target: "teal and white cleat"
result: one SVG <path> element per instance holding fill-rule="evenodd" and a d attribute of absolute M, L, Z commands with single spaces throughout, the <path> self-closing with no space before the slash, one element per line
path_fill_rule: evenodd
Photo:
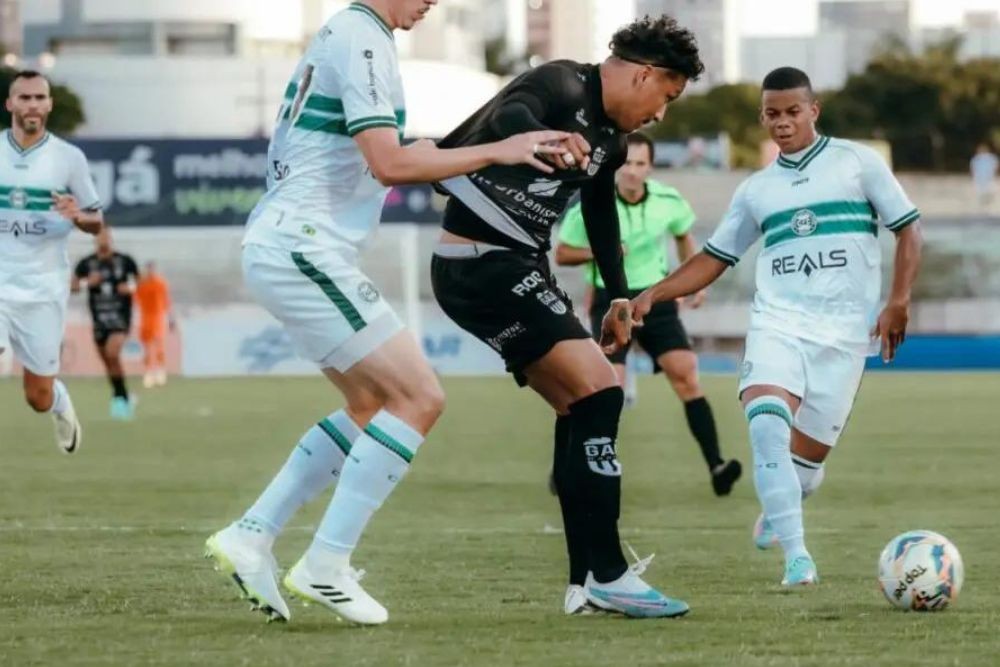
<path fill-rule="evenodd" d="M 782 582 L 782 586 L 788 587 L 816 585 L 819 581 L 819 578 L 816 566 L 811 557 L 807 556 L 801 556 L 794 559 L 786 567 L 785 574 Z"/>
<path fill-rule="evenodd" d="M 131 421 L 134 417 L 134 406 L 129 400 L 121 397 L 115 397 L 111 399 L 110 410 L 110 416 L 113 420 L 124 421 Z"/>
<path fill-rule="evenodd" d="M 779 546 L 779 541 L 769 522 L 763 514 L 759 514 L 752 531 L 753 540 L 756 547 L 761 550 L 767 550 Z"/>
<path fill-rule="evenodd" d="M 263 612 L 269 621 L 287 621 L 290 617 L 290 611 L 279 591 L 277 583 L 277 564 L 269 549 L 254 544 L 249 540 L 241 538 L 236 528 L 231 526 L 212 535 L 206 542 L 205 558 L 215 559 L 216 569 L 232 580 L 240 590 L 242 596 L 251 602 L 251 610 Z"/>
<path fill-rule="evenodd" d="M 304 557 L 288 572 L 283 581 L 284 587 L 297 597 L 308 603 L 317 603 L 332 611 L 344 620 L 363 625 L 377 625 L 385 623 L 388 619 L 388 611 L 364 590 L 359 583 L 365 572 L 348 567 L 338 571 L 329 571 L 316 574 L 310 571 Z"/>
<path fill-rule="evenodd" d="M 689 605 L 684 601 L 667 597 L 644 582 L 640 577 L 652 559 L 652 555 L 644 559 L 639 559 L 618 580 L 607 583 L 597 583 L 593 577 L 592 573 L 588 573 L 585 589 L 587 597 L 595 606 L 606 611 L 620 613 L 633 618 L 670 618 L 683 616 L 690 611 Z"/>
<path fill-rule="evenodd" d="M 82 442 L 82 428 L 71 401 L 67 401 L 67 409 L 61 413 L 52 413 L 57 444 L 61 451 L 67 454 L 75 453 L 79 449 Z"/>

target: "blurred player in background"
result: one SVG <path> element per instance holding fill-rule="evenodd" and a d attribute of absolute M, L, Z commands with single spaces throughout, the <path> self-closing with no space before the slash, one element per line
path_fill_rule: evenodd
<path fill-rule="evenodd" d="M 668 617 L 686 614 L 688 604 L 665 596 L 639 578 L 649 559 L 628 567 L 618 534 L 622 472 L 615 450 L 623 393 L 613 367 L 572 311 L 572 306 L 552 275 L 547 256 L 553 227 L 576 192 L 580 194 L 583 220 L 594 261 L 608 290 L 611 310 L 601 326 L 602 338 L 613 336 L 623 345 L 629 341 L 631 316 L 616 207 L 615 172 L 626 160 L 626 134 L 651 121 L 661 121 L 669 105 L 703 69 L 693 35 L 666 17 L 655 20 L 648 17 L 616 32 L 611 43 L 612 56 L 597 66 L 558 59 L 535 68 L 517 78 L 441 142 L 442 147 L 469 146 L 532 130 L 559 129 L 574 133 L 566 153 L 549 159 L 569 170 L 545 177 L 525 166 L 492 166 L 440 183 L 451 195 L 444 215 L 443 232 L 432 261 L 432 283 L 436 298 L 448 317 L 497 351 L 520 386 L 531 386 L 556 412 L 553 476 L 563 516 L 571 572 L 563 606 L 567 614 L 589 613 L 596 607 L 637 617 Z"/>
<path fill-rule="evenodd" d="M 0 133 L 0 354 L 9 348 L 24 367 L 23 386 L 26 401 L 37 412 L 53 415 L 57 442 L 62 451 L 72 454 L 82 442 L 82 431 L 66 387 L 56 376 L 59 370 L 70 269 L 66 241 L 74 226 L 93 235 L 101 229 L 103 222 L 99 199 L 84 154 L 76 147 L 49 133 L 45 127 L 53 106 L 49 81 L 38 72 L 22 71 L 12 79 L 5 106 L 12 115 L 12 127 Z"/>
<path fill-rule="evenodd" d="M 167 380 L 166 351 L 166 333 L 175 329 L 175 322 L 171 301 L 169 284 L 163 275 L 158 272 L 154 261 L 148 261 L 139 279 L 134 296 L 140 315 L 139 338 L 144 350 L 144 368 L 143 385 L 147 388 L 166 385 Z"/>
<path fill-rule="evenodd" d="M 565 133 L 535 132 L 492 143 L 453 150 L 440 150 L 428 140 L 401 147 L 406 114 L 393 30 L 409 30 L 436 5 L 436 0 L 365 0 L 337 13 L 319 32 L 296 69 L 269 148 L 268 191 L 248 219 L 243 255 L 244 278 L 253 296 L 283 323 L 299 354 L 315 362 L 346 399 L 347 407 L 323 418 L 304 434 L 282 469 L 244 517 L 209 538 L 206 551 L 270 619 L 287 619 L 290 612 L 278 589 L 272 543 L 297 509 L 337 481 L 336 491 L 308 550 L 283 579 L 287 590 L 359 624 L 381 624 L 389 613 L 359 585 L 361 574 L 351 566 L 350 558 L 370 518 L 397 486 L 444 407 L 444 392 L 416 341 L 359 266 L 359 255 L 377 226 L 389 185 L 435 181 L 496 164 L 528 163 L 546 173 L 554 170 L 538 160 L 537 152 L 562 152 L 562 147 L 542 145 L 565 138 Z"/>
<path fill-rule="evenodd" d="M 112 388 L 112 397 L 110 405 L 110 417 L 117 420 L 129 420 L 133 418 L 133 405 L 128 392 L 121 357 L 122 349 L 131 329 L 132 309 L 132 299 L 138 275 L 138 267 L 132 257 L 114 250 L 110 227 L 104 227 L 95 239 L 96 252 L 84 258 L 77 264 L 71 284 L 71 292 L 78 293 L 84 285 L 88 292 L 88 305 L 91 316 L 94 340 Z"/>
<path fill-rule="evenodd" d="M 651 180 L 654 154 L 654 144 L 645 134 L 633 133 L 627 137 L 628 151 L 626 161 L 617 174 L 616 195 L 625 271 L 630 297 L 634 297 L 666 276 L 669 271 L 669 260 L 664 237 L 672 237 L 676 244 L 679 259 L 682 263 L 697 252 L 691 229 L 695 222 L 695 213 L 676 189 Z M 741 473 L 741 464 L 735 460 L 726 461 L 721 457 L 715 420 L 710 406 L 699 383 L 697 359 L 678 314 L 678 302 L 659 302 L 636 334 L 639 344 L 652 358 L 684 405 L 688 426 L 698 444 L 709 471 L 713 492 L 719 496 L 728 495 Z M 590 308 L 591 332 L 599 337 L 602 317 L 610 307 L 610 297 L 593 260 L 581 205 L 577 203 L 566 213 L 561 224 L 555 259 L 559 265 L 585 265 L 586 282 L 594 288 L 594 297 Z M 627 347 L 609 356 L 621 385 L 625 384 Z M 705 294 L 703 290 L 692 297 L 690 307 L 697 308 L 704 302 Z"/>
<path fill-rule="evenodd" d="M 882 359 L 888 364 L 905 337 L 912 289 L 920 264 L 922 244 L 918 213 L 883 159 L 874 150 L 857 143 L 818 135 L 815 127 L 820 111 L 807 74 L 785 66 L 771 72 L 763 81 L 761 122 L 781 151 L 774 163 L 749 177 L 737 188 L 727 214 L 702 251 L 634 300 L 637 321 L 649 315 L 655 304 L 703 291 L 762 237 L 764 245 L 756 265 L 756 291 L 738 390 L 747 417 L 755 468 L 755 485 L 763 510 L 753 533 L 760 549 L 779 541 L 785 556 L 784 586 L 816 584 L 818 571 L 805 545 L 801 499 L 817 490 L 824 477 L 823 464 L 847 424 L 874 337 L 881 338 Z M 877 237 L 879 225 L 896 235 L 894 274 L 887 302 L 880 312 L 881 252 Z"/>

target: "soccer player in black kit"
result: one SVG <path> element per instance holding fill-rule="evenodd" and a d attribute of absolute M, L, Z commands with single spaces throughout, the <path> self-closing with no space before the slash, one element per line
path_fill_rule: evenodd
<path fill-rule="evenodd" d="M 91 315 L 95 343 L 106 369 L 113 393 L 110 410 L 112 419 L 127 420 L 133 418 L 133 408 L 127 389 L 121 359 L 121 351 L 131 327 L 132 299 L 138 274 L 137 263 L 128 255 L 117 252 L 113 249 L 110 229 L 106 225 L 96 238 L 96 252 L 82 259 L 76 266 L 70 289 L 74 293 L 79 292 L 82 284 L 88 287 L 88 304 Z"/>
<path fill-rule="evenodd" d="M 557 411 L 553 472 L 564 521 L 571 579 L 563 606 L 568 615 L 603 609 L 635 617 L 673 617 L 687 613 L 687 603 L 663 595 L 639 578 L 649 559 L 630 567 L 622 554 L 617 524 L 620 510 L 621 470 L 615 448 L 623 394 L 611 365 L 572 311 L 571 303 L 553 279 L 547 257 L 552 229 L 573 194 L 579 190 L 585 224 L 596 264 L 613 299 L 602 325 L 602 343 L 630 340 L 632 319 L 622 262 L 615 196 L 615 173 L 626 157 L 626 135 L 649 122 L 662 120 L 668 106 L 703 69 L 693 35 L 666 17 L 641 19 L 615 33 L 611 43 L 612 56 L 598 66 L 563 60 L 544 64 L 518 77 L 438 145 L 443 148 L 476 145 L 530 130 L 554 129 L 574 133 L 564 143 L 566 152 L 551 159 L 560 170 L 546 176 L 526 167 L 492 166 L 439 184 L 451 196 L 445 211 L 442 236 L 432 262 L 432 283 L 437 300 L 448 317 L 498 351 L 519 384 L 534 389 Z"/>

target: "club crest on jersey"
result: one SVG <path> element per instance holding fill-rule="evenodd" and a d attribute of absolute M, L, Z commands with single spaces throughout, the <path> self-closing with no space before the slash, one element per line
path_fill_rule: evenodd
<path fill-rule="evenodd" d="M 13 189 L 8 196 L 8 201 L 12 209 L 23 209 L 27 207 L 28 201 L 27 193 L 21 189 Z"/>
<path fill-rule="evenodd" d="M 811 210 L 804 209 L 795 213 L 791 221 L 791 230 L 798 236 L 809 236 L 817 229 L 818 221 L 815 215 Z"/>
<path fill-rule="evenodd" d="M 607 153 L 603 147 L 597 147 L 594 151 L 591 157 L 590 163 L 587 169 L 588 176 L 592 177 L 597 174 L 603 162 L 607 158 Z"/>
<path fill-rule="evenodd" d="M 562 315 L 568 312 L 568 309 L 566 305 L 555 293 L 550 290 L 544 290 L 536 295 L 538 300 L 543 304 L 547 306 L 557 315 Z"/>
<path fill-rule="evenodd" d="M 373 283 L 366 281 L 360 284 L 358 288 L 358 294 L 360 298 L 369 303 L 373 303 L 380 298 L 380 293 Z"/>

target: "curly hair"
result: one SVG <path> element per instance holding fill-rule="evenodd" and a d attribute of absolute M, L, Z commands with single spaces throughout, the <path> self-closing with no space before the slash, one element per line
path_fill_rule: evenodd
<path fill-rule="evenodd" d="M 688 30 L 679 26 L 675 19 L 665 15 L 655 19 L 648 15 L 618 30 L 613 36 L 609 46 L 614 56 L 627 61 L 661 67 L 675 71 L 692 80 L 696 80 L 705 69 L 700 57 L 695 36 Z"/>

